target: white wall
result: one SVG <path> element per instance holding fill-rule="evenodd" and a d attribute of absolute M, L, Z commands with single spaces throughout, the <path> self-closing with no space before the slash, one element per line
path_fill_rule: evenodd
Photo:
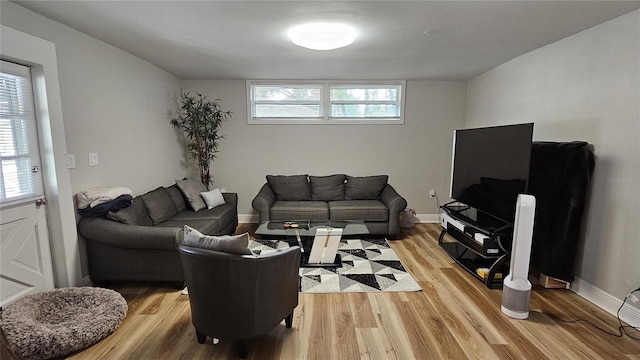
<path fill-rule="evenodd" d="M 175 98 L 180 88 L 179 79 L 172 75 L 130 54 L 10 2 L 3 1 L 1 17 L 2 24 L 54 43 L 56 47 L 64 121 L 68 152 L 76 155 L 77 168 L 70 170 L 73 193 L 77 193 L 91 186 L 125 186 L 140 194 L 158 186 L 170 184 L 178 177 L 184 176 L 184 170 L 180 162 L 182 158 L 176 134 L 169 122 L 176 109 Z M 88 164 L 88 155 L 91 151 L 99 154 L 99 165 L 90 168 Z"/>
<path fill-rule="evenodd" d="M 174 76 L 138 58 L 61 24 L 41 16 L 11 2 L 1 1 L 0 21 L 3 25 L 51 42 L 55 45 L 63 123 L 58 125 L 66 137 L 66 152 L 76 154 L 77 168 L 66 170 L 69 176 L 59 177 L 59 187 L 71 190 L 63 193 L 69 196 L 92 186 L 127 186 L 138 195 L 161 185 L 168 185 L 185 175 L 180 146 L 174 129 L 170 126 L 169 121 L 176 108 L 174 99 L 180 88 L 179 80 Z M 65 251 L 80 252 L 80 257 L 67 254 L 66 264 L 60 264 L 60 258 L 54 258 L 54 268 L 66 268 L 69 277 L 68 281 L 60 281 L 58 269 L 56 276 L 58 286 L 77 285 L 86 280 L 87 270 L 83 241 L 76 238 L 74 228 L 74 236 L 64 236 Z M 88 155 L 91 151 L 99 154 L 99 166 L 88 167 Z M 64 148 L 64 144 L 54 144 L 54 150 Z M 74 213 L 61 215 L 73 218 Z"/>
<path fill-rule="evenodd" d="M 466 127 L 529 122 L 534 122 L 534 140 L 567 141 L 584 139 L 595 146 L 596 162 L 592 194 L 586 217 L 584 242 L 580 245 L 577 267 L 578 284 L 583 284 L 582 293 L 590 292 L 592 300 L 602 302 L 610 294 L 622 300 L 628 292 L 640 287 L 640 166 L 640 11 L 635 11 L 514 59 L 469 81 Z M 619 306 L 617 300 L 610 304 L 608 308 Z"/>
<path fill-rule="evenodd" d="M 227 138 L 221 142 L 220 152 L 213 166 L 215 185 L 239 193 L 239 212 L 246 221 L 255 213 L 251 206 L 251 201 L 265 181 L 265 174 L 296 174 L 327 175 L 337 173 L 344 173 L 354 176 L 389 174 L 389 182 L 425 220 L 437 220 L 435 201 L 428 198 L 429 189 L 435 189 L 442 199 L 446 199 L 448 194 L 452 135 L 454 129 L 462 127 L 465 117 L 466 81 L 407 81 L 405 125 L 247 125 L 247 114 L 245 81 L 183 81 L 184 90 L 202 93 L 214 99 L 220 97 L 222 108 L 234 112 L 233 119 L 224 124 L 222 129 Z"/>

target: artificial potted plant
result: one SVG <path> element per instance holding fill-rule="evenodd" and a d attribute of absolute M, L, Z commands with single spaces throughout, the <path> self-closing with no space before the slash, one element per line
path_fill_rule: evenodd
<path fill-rule="evenodd" d="M 219 129 L 223 121 L 226 121 L 231 118 L 232 112 L 228 111 L 223 111 L 220 105 L 220 99 L 211 100 L 199 93 L 194 96 L 183 90 L 180 95 L 180 106 L 177 118 L 171 120 L 171 125 L 175 128 L 181 129 L 187 140 L 187 151 L 197 163 L 199 168 L 200 180 L 208 189 L 212 181 L 210 170 L 210 164 L 215 159 L 219 145 L 218 141 L 225 137 L 219 134 Z"/>

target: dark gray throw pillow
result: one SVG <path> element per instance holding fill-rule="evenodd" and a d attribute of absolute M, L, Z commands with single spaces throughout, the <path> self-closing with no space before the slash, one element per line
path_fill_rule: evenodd
<path fill-rule="evenodd" d="M 178 211 L 178 212 L 182 211 L 186 209 L 185 199 L 182 193 L 175 183 L 172 185 L 166 188 L 167 191 L 174 202 Z"/>
<path fill-rule="evenodd" d="M 336 175 L 324 176 L 309 176 L 310 187 L 311 187 L 312 200 L 327 201 L 344 200 L 344 190 L 345 174 L 334 174 Z"/>
<path fill-rule="evenodd" d="M 168 192 L 164 187 L 160 187 L 141 196 L 139 198 L 143 201 L 148 213 L 152 220 L 154 225 L 156 225 L 170 219 L 177 214 L 178 211 L 174 202 Z"/>
<path fill-rule="evenodd" d="M 120 210 L 116 212 L 109 212 L 107 216 L 111 219 L 121 223 L 130 225 L 149 226 L 153 225 L 152 219 L 148 215 L 146 208 L 142 200 L 138 198 L 134 198 L 132 204 L 128 207 L 124 209 Z"/>
<path fill-rule="evenodd" d="M 187 179 L 181 180 L 176 180 L 176 184 L 181 191 L 187 199 L 192 209 L 197 212 L 198 211 L 207 208 L 206 204 L 200 194 L 204 192 L 208 191 L 206 187 L 201 182 Z"/>
<path fill-rule="evenodd" d="M 275 194 L 277 200 L 292 201 L 311 200 L 311 192 L 308 180 L 308 175 L 293 175 L 289 176 L 281 175 L 267 175 L 266 180 Z"/>
<path fill-rule="evenodd" d="M 381 193 L 387 183 L 388 179 L 388 175 L 383 175 L 359 177 L 354 177 L 346 175 L 347 180 L 345 186 L 345 199 L 350 200 L 370 200 L 379 199 Z"/>

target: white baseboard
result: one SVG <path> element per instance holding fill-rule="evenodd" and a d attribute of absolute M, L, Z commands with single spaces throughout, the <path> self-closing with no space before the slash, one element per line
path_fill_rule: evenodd
<path fill-rule="evenodd" d="M 420 223 L 438 223 L 440 222 L 439 218 L 439 214 L 416 214 L 417 222 Z"/>
<path fill-rule="evenodd" d="M 238 222 L 241 223 L 257 223 L 259 222 L 259 218 L 258 214 L 238 214 Z"/>
<path fill-rule="evenodd" d="M 576 277 L 572 283 L 570 289 L 582 297 L 611 314 L 615 316 L 622 303 L 623 299 L 619 299 L 612 295 L 604 291 L 581 279 Z M 640 309 L 629 304 L 628 300 L 620 311 L 620 317 L 623 321 L 632 326 L 640 326 Z"/>

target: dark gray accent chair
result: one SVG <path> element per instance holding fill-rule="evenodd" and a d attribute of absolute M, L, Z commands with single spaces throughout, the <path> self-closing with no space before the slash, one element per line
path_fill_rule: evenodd
<path fill-rule="evenodd" d="M 238 198 L 236 193 L 223 193 L 226 204 L 210 209 L 203 209 L 196 212 L 190 208 L 184 195 L 174 185 L 166 188 L 161 187 L 142 195 L 135 197 L 130 207 L 109 214 L 110 218 L 90 217 L 81 218 L 78 224 L 79 234 L 86 242 L 89 273 L 91 280 L 95 283 L 110 281 L 159 281 L 172 282 L 176 288 L 183 288 L 184 278 L 177 247 L 183 240 L 183 225 L 188 225 L 206 234 L 213 235 L 234 234 L 238 223 L 237 214 L 237 204 Z"/>
<path fill-rule="evenodd" d="M 288 176 L 278 175 L 268 175 L 267 180 L 252 201 L 252 206 L 258 213 L 260 222 L 271 221 L 309 220 L 314 221 L 333 221 L 356 220 L 363 221 L 367 227 L 370 235 L 383 235 L 393 239 L 397 238 L 400 232 L 399 215 L 407 207 L 407 202 L 387 181 L 389 176 L 383 175 L 356 177 L 341 174 L 325 176 L 292 175 Z"/>
<path fill-rule="evenodd" d="M 181 244 L 178 248 L 189 293 L 192 321 L 199 344 L 204 343 L 207 336 L 214 338 L 238 341 L 239 353 L 242 358 L 246 358 L 248 347 L 248 340 L 270 331 L 281 323 L 284 318 L 286 328 L 291 328 L 294 308 L 298 306 L 300 252 L 300 248 L 295 246 L 273 253 L 260 256 L 232 254 Z"/>

